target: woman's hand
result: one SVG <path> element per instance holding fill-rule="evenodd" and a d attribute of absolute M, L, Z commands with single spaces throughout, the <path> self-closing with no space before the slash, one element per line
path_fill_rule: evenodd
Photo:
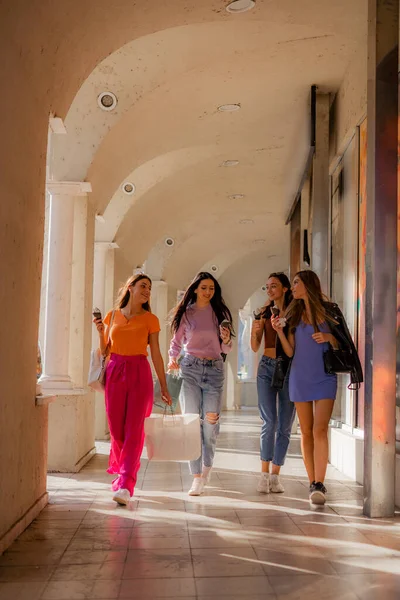
<path fill-rule="evenodd" d="M 332 344 L 334 340 L 334 336 L 329 333 L 317 332 L 312 335 L 312 337 L 316 343 L 320 344 L 325 343 L 327 342 Z"/>
<path fill-rule="evenodd" d="M 261 332 L 263 330 L 264 326 L 264 322 L 261 322 L 261 319 L 255 319 L 252 324 L 252 334 L 257 334 Z"/>
<path fill-rule="evenodd" d="M 230 340 L 230 331 L 228 328 L 220 326 L 220 336 L 222 340 L 222 341 L 225 345 L 229 344 Z"/>
<path fill-rule="evenodd" d="M 170 359 L 167 367 L 167 371 L 170 371 L 179 370 L 179 367 L 180 368 L 178 363 L 176 357 L 170 357 Z"/>
<path fill-rule="evenodd" d="M 99 334 L 102 335 L 104 334 L 104 324 L 101 318 L 95 318 L 94 317 L 93 322 L 95 325 Z"/>
<path fill-rule="evenodd" d="M 283 319 L 279 316 L 271 316 L 271 324 L 273 329 L 278 333 L 282 332 L 283 330 L 284 323 Z"/>
<path fill-rule="evenodd" d="M 164 402 L 169 406 L 173 405 L 172 404 L 172 399 L 170 395 L 167 387 L 163 387 L 162 389 L 161 387 L 161 397 L 163 401 Z"/>

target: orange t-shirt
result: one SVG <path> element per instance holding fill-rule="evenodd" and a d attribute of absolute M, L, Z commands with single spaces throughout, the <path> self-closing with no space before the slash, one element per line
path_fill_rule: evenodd
<path fill-rule="evenodd" d="M 111 346 L 110 351 L 116 354 L 128 356 L 139 355 L 148 355 L 147 348 L 150 334 L 160 331 L 160 325 L 159 320 L 156 315 L 148 312 L 134 316 L 128 321 L 118 308 L 115 313 L 110 335 Z M 112 314 L 112 310 L 104 317 L 105 331 L 104 333 L 106 344 L 108 339 L 108 332 Z"/>

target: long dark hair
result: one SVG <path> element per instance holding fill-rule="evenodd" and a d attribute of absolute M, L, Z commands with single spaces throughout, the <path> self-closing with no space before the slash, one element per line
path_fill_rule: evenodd
<path fill-rule="evenodd" d="M 334 324 L 338 323 L 329 313 L 328 309 L 329 298 L 322 293 L 320 281 L 316 273 L 311 270 L 303 270 L 296 273 L 295 276 L 300 278 L 306 288 L 309 302 L 311 317 L 311 324 L 316 332 L 319 330 L 318 325 L 325 321 Z M 293 299 L 286 312 L 286 317 L 290 324 L 290 328 L 296 328 L 299 324 L 306 309 L 305 303 L 303 299 Z"/>
<path fill-rule="evenodd" d="M 130 297 L 129 287 L 134 286 L 140 281 L 144 279 L 148 280 L 151 286 L 152 282 L 150 277 L 142 273 L 130 277 L 123 286 L 119 290 L 115 306 L 116 309 L 120 309 L 126 307 L 129 301 Z M 142 306 L 145 311 L 151 312 L 150 302 L 145 302 Z"/>
<path fill-rule="evenodd" d="M 274 272 L 269 275 L 268 279 L 273 278 L 278 279 L 284 288 L 288 288 L 284 294 L 284 298 L 283 309 L 285 311 L 293 300 L 293 296 L 292 294 L 290 281 L 286 274 L 282 272 Z M 265 309 L 263 314 L 263 318 L 271 318 L 271 305 L 268 305 Z"/>
<path fill-rule="evenodd" d="M 181 300 L 172 312 L 171 321 L 171 329 L 172 333 L 176 332 L 188 307 L 196 302 L 196 296 L 195 292 L 203 280 L 208 280 L 208 279 L 213 281 L 215 290 L 212 298 L 210 302 L 219 325 L 225 319 L 231 323 L 231 335 L 233 335 L 232 315 L 229 309 L 226 305 L 222 297 L 221 287 L 216 279 L 209 272 L 199 272 L 192 281 Z"/>

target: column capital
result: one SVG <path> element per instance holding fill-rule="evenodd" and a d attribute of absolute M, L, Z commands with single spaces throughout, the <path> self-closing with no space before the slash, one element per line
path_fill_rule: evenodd
<path fill-rule="evenodd" d="M 76 181 L 78 182 L 64 181 L 48 181 L 46 185 L 48 192 L 52 195 L 62 195 L 75 197 L 76 196 L 84 196 L 92 191 L 92 187 L 90 182 Z"/>
<path fill-rule="evenodd" d="M 102 241 L 95 241 L 95 249 L 102 249 L 106 250 L 113 249 L 119 249 L 119 245 L 118 244 L 114 242 Z"/>
<path fill-rule="evenodd" d="M 168 287 L 168 283 L 163 280 L 152 279 L 152 282 L 153 288 L 164 288 Z"/>

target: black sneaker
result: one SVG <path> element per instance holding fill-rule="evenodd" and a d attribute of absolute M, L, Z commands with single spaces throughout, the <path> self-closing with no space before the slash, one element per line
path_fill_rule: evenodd
<path fill-rule="evenodd" d="M 326 495 L 327 491 L 325 487 L 322 482 L 313 482 L 310 486 L 310 490 L 309 499 L 312 504 L 320 505 L 324 505 L 326 501 Z"/>

